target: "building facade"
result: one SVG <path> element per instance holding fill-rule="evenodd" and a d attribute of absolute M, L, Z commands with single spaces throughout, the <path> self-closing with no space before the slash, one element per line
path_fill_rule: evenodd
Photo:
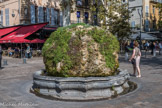
<path fill-rule="evenodd" d="M 129 10 L 133 10 L 132 15 L 131 13 L 131 17 L 129 21 L 132 28 L 135 29 L 139 30 L 141 26 L 141 30 L 143 28 L 142 19 L 139 18 L 141 18 L 143 13 L 142 14 L 143 6 L 143 1 L 141 0 L 130 0 L 128 1 L 129 3 Z"/>
<path fill-rule="evenodd" d="M 75 6 L 74 12 L 72 12 L 70 16 L 71 24 L 76 23 L 81 23 L 92 24 L 91 19 L 90 4 L 90 0 L 76 0 L 74 3 L 74 8 Z"/>
<path fill-rule="evenodd" d="M 157 26 L 160 19 L 162 22 L 162 19 L 161 20 L 160 15 L 162 17 L 162 12 L 160 12 L 160 8 L 157 8 L 157 3 L 161 3 L 162 6 L 162 0 L 150 0 L 149 5 L 150 6 L 149 10 L 150 14 L 149 12 L 149 19 L 148 17 L 149 23 L 150 32 L 151 31 L 155 31 L 160 29 L 162 29 Z"/>
<path fill-rule="evenodd" d="M 156 7 L 157 3 L 161 3 L 162 5 L 162 0 L 128 0 L 129 4 L 129 9 L 133 9 L 134 11 L 133 10 L 131 18 L 129 22 L 130 22 L 132 28 L 136 29 L 140 29 L 141 26 L 141 30 L 144 31 L 148 32 L 151 31 L 159 30 L 160 28 L 157 27 L 158 23 L 158 22 L 160 19 L 160 14 L 161 16 L 160 9 Z M 140 22 L 141 20 L 141 24 Z"/>
<path fill-rule="evenodd" d="M 58 0 L 0 0 L 0 22 L 1 26 L 5 27 L 10 26 L 12 26 L 22 24 L 33 24 L 38 23 L 49 22 L 49 26 L 58 26 L 62 25 L 61 22 L 64 19 L 60 19 L 62 18 L 60 15 L 60 1 Z"/>
<path fill-rule="evenodd" d="M 63 1 L 65 2 L 62 7 L 63 7 L 62 14 L 63 12 L 63 26 L 67 26 L 71 24 L 80 23 L 92 24 L 92 18 L 90 10 L 90 0 L 72 0 L 72 2 L 70 5 L 70 0 L 66 0 L 68 1 Z M 71 5 L 73 6 L 70 6 Z"/>

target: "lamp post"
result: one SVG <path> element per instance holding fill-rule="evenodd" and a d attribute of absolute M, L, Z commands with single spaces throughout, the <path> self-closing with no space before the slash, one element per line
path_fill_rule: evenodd
<path fill-rule="evenodd" d="M 138 8 L 138 13 L 140 17 L 140 51 L 142 49 L 141 46 L 141 42 L 142 44 L 141 39 L 141 32 L 142 26 L 141 28 L 142 22 L 141 24 L 142 18 L 142 11 L 143 11 L 141 6 L 141 10 L 139 9 Z M 140 11 L 141 11 L 141 12 L 140 13 Z"/>

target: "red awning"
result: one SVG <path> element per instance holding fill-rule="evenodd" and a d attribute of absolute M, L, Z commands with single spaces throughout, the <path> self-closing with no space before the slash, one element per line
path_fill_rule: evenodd
<path fill-rule="evenodd" d="M 54 31 L 57 30 L 58 27 L 45 27 L 44 30 L 50 30 Z"/>
<path fill-rule="evenodd" d="M 31 43 L 31 41 L 26 39 L 20 39 L 18 40 L 6 40 L 0 41 L 0 43 Z"/>
<path fill-rule="evenodd" d="M 15 31 L 9 34 L 1 39 L 0 40 L 0 41 L 12 41 L 14 44 L 15 39 L 18 44 L 19 42 L 18 41 L 23 39 L 27 37 L 37 31 L 42 28 L 49 23 L 42 23 L 40 24 L 35 24 L 31 25 L 23 26 Z M 2 43 L 4 42 L 0 42 Z"/>
<path fill-rule="evenodd" d="M 10 27 L 4 28 L 0 28 L 0 38 L 5 35 L 10 33 L 16 30 L 22 26 L 17 26 L 15 27 Z"/>
<path fill-rule="evenodd" d="M 32 43 L 44 43 L 46 41 L 44 40 L 39 39 L 35 39 L 30 42 Z"/>
<path fill-rule="evenodd" d="M 13 43 L 31 43 L 31 40 L 29 40 L 21 38 L 22 39 L 15 40 L 10 41 Z"/>

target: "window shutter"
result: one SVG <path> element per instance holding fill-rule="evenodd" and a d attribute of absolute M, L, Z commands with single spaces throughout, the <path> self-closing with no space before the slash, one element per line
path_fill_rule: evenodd
<path fill-rule="evenodd" d="M 49 8 L 46 8 L 46 13 L 47 17 L 46 15 L 47 19 L 47 22 L 50 22 L 50 15 Z"/>
<path fill-rule="evenodd" d="M 35 6 L 33 5 L 30 6 L 31 12 L 31 24 L 34 24 L 35 22 Z"/>
<path fill-rule="evenodd" d="M 0 22 L 2 26 L 3 24 L 3 10 L 1 10 L 0 18 Z"/>
<path fill-rule="evenodd" d="M 6 21 L 6 26 L 9 26 L 9 9 L 7 9 L 9 8 L 5 9 L 5 13 Z"/>
<path fill-rule="evenodd" d="M 54 11 L 54 25 L 57 25 L 58 24 L 57 20 L 58 22 L 58 12 L 56 11 Z"/>
<path fill-rule="evenodd" d="M 54 8 L 51 8 L 51 25 L 54 25 Z"/>
<path fill-rule="evenodd" d="M 135 21 L 132 21 L 131 23 L 131 27 L 135 27 Z"/>
<path fill-rule="evenodd" d="M 43 7 L 40 7 L 40 23 L 43 23 L 44 22 L 44 18 Z"/>

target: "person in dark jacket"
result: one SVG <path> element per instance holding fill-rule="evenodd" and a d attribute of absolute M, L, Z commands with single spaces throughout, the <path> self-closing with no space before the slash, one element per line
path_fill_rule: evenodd
<path fill-rule="evenodd" d="M 1 67 L 2 56 L 3 50 L 2 52 L 2 47 L 0 45 L 0 69 Z"/>
<path fill-rule="evenodd" d="M 128 54 L 129 50 L 128 47 L 128 43 L 126 41 L 125 46 L 125 59 L 127 62 L 128 58 Z"/>

